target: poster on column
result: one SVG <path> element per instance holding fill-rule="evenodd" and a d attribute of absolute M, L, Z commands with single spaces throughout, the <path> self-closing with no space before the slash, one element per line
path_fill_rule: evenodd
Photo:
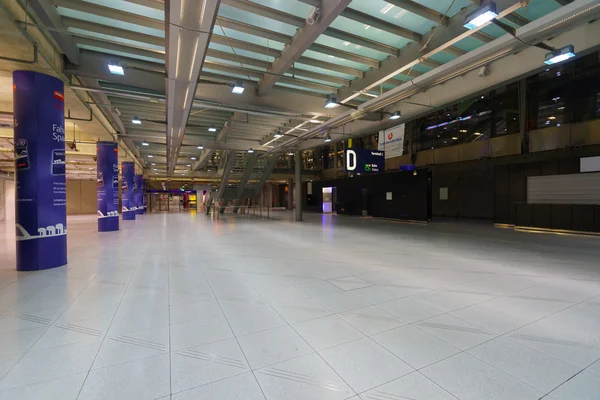
<path fill-rule="evenodd" d="M 135 177 L 135 181 L 134 198 L 136 210 L 136 214 L 143 214 L 143 180 L 142 175 L 136 173 Z"/>
<path fill-rule="evenodd" d="M 59 267 L 67 264 L 66 181 L 65 137 L 64 122 L 64 86 L 62 81 L 54 77 L 31 71 L 14 71 L 13 76 L 14 112 L 14 134 L 16 203 L 15 207 L 17 271 L 29 271 Z"/>
<path fill-rule="evenodd" d="M 97 142 L 97 205 L 98 231 L 102 232 L 119 230 L 118 197 L 118 147 L 116 143 L 110 142 Z"/>
<path fill-rule="evenodd" d="M 379 132 L 378 149 L 380 151 L 385 151 L 385 159 L 402 156 L 404 151 L 405 124 L 402 124 L 395 127 L 381 131 Z"/>
<path fill-rule="evenodd" d="M 122 162 L 122 216 L 123 220 L 135 220 L 136 210 L 135 211 L 134 192 L 134 181 L 135 167 L 133 162 Z"/>

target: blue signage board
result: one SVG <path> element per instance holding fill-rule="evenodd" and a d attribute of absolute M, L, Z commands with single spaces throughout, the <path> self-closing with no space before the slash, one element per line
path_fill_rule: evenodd
<path fill-rule="evenodd" d="M 366 174 L 384 172 L 385 168 L 385 154 L 383 151 L 371 150 L 363 150 L 345 149 L 345 171 L 358 174 Z"/>
<path fill-rule="evenodd" d="M 32 271 L 58 267 L 67 264 L 66 181 L 66 172 L 64 120 L 64 86 L 62 81 L 54 77 L 31 71 L 14 71 L 13 76 L 14 108 L 14 134 L 16 201 L 16 266 L 18 271 Z"/>
<path fill-rule="evenodd" d="M 134 183 L 135 167 L 133 162 L 122 162 L 122 216 L 123 220 L 135 220 L 136 211 L 135 207 L 134 194 Z"/>
<path fill-rule="evenodd" d="M 118 195 L 118 144 L 111 142 L 97 142 L 97 205 L 98 231 L 102 232 L 119 230 Z"/>
<path fill-rule="evenodd" d="M 136 210 L 136 214 L 143 214 L 143 179 L 142 175 L 136 173 L 135 178 L 135 185 L 134 183 L 135 188 L 134 199 Z"/>

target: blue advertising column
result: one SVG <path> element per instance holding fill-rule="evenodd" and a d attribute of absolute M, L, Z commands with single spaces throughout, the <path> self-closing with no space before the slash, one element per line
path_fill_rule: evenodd
<path fill-rule="evenodd" d="M 143 206 L 143 179 L 142 175 L 136 173 L 135 178 L 135 200 L 136 214 L 140 215 L 144 213 Z"/>
<path fill-rule="evenodd" d="M 98 224 L 98 232 L 119 231 L 118 198 L 118 144 L 111 142 L 97 142 L 97 200 L 98 206 L 97 210 Z"/>
<path fill-rule="evenodd" d="M 134 192 L 134 183 L 135 167 L 133 162 L 122 162 L 122 216 L 123 220 L 135 220 L 136 210 L 135 211 Z"/>
<path fill-rule="evenodd" d="M 62 81 L 54 77 L 31 71 L 14 71 L 13 76 L 14 108 L 14 133 L 16 200 L 16 266 L 18 271 L 33 271 L 58 267 L 67 264 L 65 149 L 64 120 L 64 86 Z"/>

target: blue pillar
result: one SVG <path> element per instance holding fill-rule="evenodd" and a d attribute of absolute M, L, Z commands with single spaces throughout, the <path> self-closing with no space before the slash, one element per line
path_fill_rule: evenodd
<path fill-rule="evenodd" d="M 97 198 L 98 206 L 97 210 L 98 220 L 98 232 L 119 231 L 118 196 L 118 144 L 111 142 L 97 142 Z"/>
<path fill-rule="evenodd" d="M 136 210 L 135 212 L 134 191 L 134 181 L 135 167 L 133 162 L 122 162 L 122 216 L 123 220 L 135 220 Z"/>
<path fill-rule="evenodd" d="M 64 86 L 62 81 L 54 77 L 31 71 L 14 71 L 13 76 L 14 108 L 14 133 L 16 200 L 16 266 L 18 271 L 33 271 L 58 267 L 67 264 L 65 151 L 64 118 Z"/>
<path fill-rule="evenodd" d="M 143 209 L 143 179 L 142 175 L 136 173 L 135 178 L 135 200 L 136 214 L 139 215 L 143 214 L 144 210 Z"/>
<path fill-rule="evenodd" d="M 145 179 L 142 178 L 142 205 L 143 213 L 145 214 L 147 211 L 146 189 L 145 184 Z"/>

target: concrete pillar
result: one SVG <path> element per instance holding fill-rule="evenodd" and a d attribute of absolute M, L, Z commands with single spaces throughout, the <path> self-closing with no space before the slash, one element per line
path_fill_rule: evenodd
<path fill-rule="evenodd" d="M 303 205 L 302 196 L 302 166 L 301 151 L 297 150 L 296 153 L 295 166 L 296 198 L 295 221 L 302 221 L 302 209 Z"/>
<path fill-rule="evenodd" d="M 293 208 L 293 178 L 289 178 L 288 181 L 287 185 L 288 189 L 287 198 L 287 208 L 288 210 L 292 210 Z"/>

